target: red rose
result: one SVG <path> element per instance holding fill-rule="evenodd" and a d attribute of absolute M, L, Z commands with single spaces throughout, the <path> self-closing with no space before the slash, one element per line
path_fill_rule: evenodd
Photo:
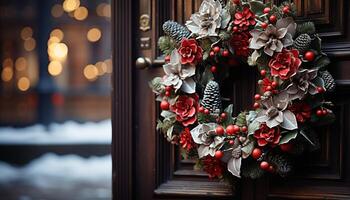
<path fill-rule="evenodd" d="M 222 161 L 214 157 L 212 157 L 208 155 L 202 159 L 203 165 L 203 170 L 209 174 L 209 178 L 216 178 L 216 177 L 220 178 L 222 175 L 224 171 L 224 165 Z"/>
<path fill-rule="evenodd" d="M 189 96 L 185 95 L 179 96 L 175 103 L 176 104 L 174 104 L 170 106 L 170 110 L 176 114 L 176 120 L 182 123 L 184 127 L 185 126 L 188 126 L 193 124 L 197 121 L 196 113 L 198 109 L 198 100 L 199 98 L 197 94 Z"/>
<path fill-rule="evenodd" d="M 278 127 L 270 128 L 265 124 L 261 124 L 259 129 L 254 132 L 254 136 L 257 140 L 259 146 L 265 146 L 268 144 L 273 145 L 271 146 L 277 145 L 280 141 L 281 135 L 280 130 Z"/>
<path fill-rule="evenodd" d="M 305 103 L 301 102 L 296 102 L 298 103 L 294 103 L 293 105 L 289 107 L 289 110 L 293 112 L 295 115 L 298 122 L 303 123 L 307 120 L 311 118 L 311 106 Z"/>
<path fill-rule="evenodd" d="M 183 39 L 179 48 L 178 51 L 181 57 L 181 64 L 194 64 L 202 59 L 202 57 L 203 49 L 200 47 L 195 39 L 189 39 L 183 38 Z"/>
<path fill-rule="evenodd" d="M 234 19 L 234 24 L 240 26 L 238 27 L 242 29 L 240 30 L 247 30 L 250 25 L 254 26 L 256 23 L 255 19 L 255 15 L 248 7 L 244 7 L 242 12 L 238 11 L 236 12 L 234 16 L 235 20 Z"/>
<path fill-rule="evenodd" d="M 292 49 L 294 50 L 288 50 L 284 49 L 281 53 L 277 53 L 271 61 L 270 59 L 269 66 L 271 69 L 271 74 L 274 76 L 278 76 L 283 80 L 285 80 L 289 78 L 295 74 L 302 63 L 301 59 L 299 59 L 299 54 L 298 50 Z"/>
<path fill-rule="evenodd" d="M 234 49 L 235 51 L 235 55 L 244 57 L 248 57 L 250 52 L 249 45 L 249 41 L 251 37 L 251 34 L 248 32 L 241 32 L 243 33 L 233 34 L 231 41 L 231 45 Z"/>
<path fill-rule="evenodd" d="M 182 148 L 188 150 L 186 151 L 190 151 L 195 145 L 195 144 L 191 135 L 190 130 L 189 128 L 186 128 L 181 132 L 180 137 L 180 141 L 179 143 L 181 144 Z"/>

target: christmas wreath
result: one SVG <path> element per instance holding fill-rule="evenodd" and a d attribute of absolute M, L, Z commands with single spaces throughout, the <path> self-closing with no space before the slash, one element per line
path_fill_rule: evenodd
<path fill-rule="evenodd" d="M 165 54 L 164 76 L 154 78 L 149 84 L 160 102 L 161 115 L 156 128 L 163 132 L 168 141 L 179 145 L 184 157 L 198 160 L 196 166 L 207 172 L 211 178 L 224 178 L 230 175 L 241 177 L 257 178 L 267 173 L 273 173 L 285 177 L 293 170 L 292 162 L 297 155 L 316 149 L 319 144 L 315 128 L 330 122 L 335 118 L 331 108 L 333 103 L 325 101 L 325 93 L 335 90 L 335 81 L 326 68 L 330 62 L 327 56 L 321 50 L 321 41 L 312 22 L 296 23 L 294 17 L 296 11 L 294 3 L 284 2 L 279 6 L 257 0 L 203 0 L 198 12 L 193 14 L 184 26 L 172 21 L 164 22 L 163 29 L 166 35 L 160 38 L 158 43 L 161 51 Z M 234 106 L 220 96 L 220 85 L 229 78 L 230 68 L 237 64 L 238 58 L 243 67 L 256 66 L 262 78 L 258 81 L 259 91 L 254 97 L 255 102 L 250 110 L 240 112 L 237 116 L 233 116 Z"/>

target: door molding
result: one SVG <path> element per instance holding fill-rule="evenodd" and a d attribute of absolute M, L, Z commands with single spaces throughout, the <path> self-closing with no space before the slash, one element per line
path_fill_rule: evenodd
<path fill-rule="evenodd" d="M 112 48 L 113 62 L 112 89 L 112 159 L 112 174 L 113 182 L 112 180 L 113 199 L 124 200 L 132 199 L 132 184 L 133 186 L 132 175 L 133 163 L 132 159 L 133 147 L 132 142 L 133 136 L 132 132 L 133 116 L 132 108 L 133 98 L 132 82 L 133 50 L 133 45 L 132 43 L 134 34 L 132 30 L 134 23 L 135 10 L 133 10 L 134 5 L 134 1 L 128 0 L 112 0 L 112 34 L 113 50 Z"/>

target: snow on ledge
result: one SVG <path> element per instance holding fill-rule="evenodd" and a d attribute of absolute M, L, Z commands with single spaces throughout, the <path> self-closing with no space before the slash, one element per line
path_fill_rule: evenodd
<path fill-rule="evenodd" d="M 0 144 L 12 144 L 35 145 L 40 145 L 44 144 L 46 145 L 69 144 L 110 144 L 112 135 L 111 124 L 111 120 L 105 120 L 100 122 L 88 122 L 83 124 L 71 121 L 60 124 L 54 123 L 45 128 L 43 125 L 35 125 L 30 127 L 24 128 L 11 128 L 13 127 L 0 128 Z"/>
<path fill-rule="evenodd" d="M 59 156 L 55 154 L 48 153 L 35 160 L 23 167 L 16 167 L 0 161 L 0 184 L 22 183 L 41 188 L 69 187 L 73 184 L 90 183 L 110 184 L 112 175 L 112 168 L 111 155 L 99 157 L 82 158 L 82 157 L 75 155 L 71 155 Z"/>

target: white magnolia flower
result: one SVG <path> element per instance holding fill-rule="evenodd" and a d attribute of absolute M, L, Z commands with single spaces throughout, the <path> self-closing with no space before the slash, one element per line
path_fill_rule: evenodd
<path fill-rule="evenodd" d="M 201 158 L 208 155 L 214 156 L 216 151 L 222 147 L 224 143 L 224 137 L 217 136 L 215 130 L 215 129 L 218 125 L 214 123 L 209 123 L 207 124 L 201 124 L 191 130 L 191 134 L 193 139 L 196 144 L 199 144 L 198 151 L 199 158 Z"/>
<path fill-rule="evenodd" d="M 189 30 L 193 33 L 198 35 L 197 39 L 198 38 L 200 38 L 212 36 L 218 36 L 217 32 L 215 31 L 219 28 L 226 28 L 231 18 L 231 17 L 227 10 L 222 8 L 222 6 L 219 1 L 211 0 L 204 0 L 201 5 L 199 11 L 191 16 L 190 20 L 186 22 L 186 25 Z"/>
<path fill-rule="evenodd" d="M 193 65 L 182 65 L 180 62 L 180 56 L 176 49 L 172 52 L 170 62 L 167 64 L 163 65 L 163 69 L 166 75 L 163 78 L 163 84 L 167 86 L 173 86 L 176 91 L 180 89 L 185 92 L 190 94 L 195 93 L 195 89 L 196 85 L 194 81 L 191 77 L 195 75 L 196 67 Z"/>

